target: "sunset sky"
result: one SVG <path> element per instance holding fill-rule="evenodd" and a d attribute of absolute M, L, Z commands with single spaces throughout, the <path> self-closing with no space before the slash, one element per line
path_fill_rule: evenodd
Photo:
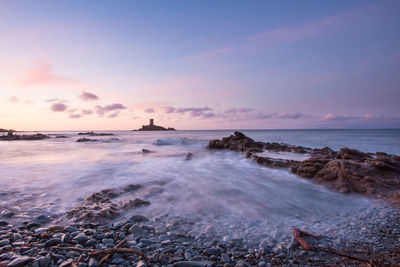
<path fill-rule="evenodd" d="M 260 129 L 303 128 L 400 128 L 400 1 L 191 1 L 46 1 L 0 0 L 0 128 L 12 128 L 18 130 L 89 130 L 136 129 L 153 117 L 156 124 L 183 129 Z"/>

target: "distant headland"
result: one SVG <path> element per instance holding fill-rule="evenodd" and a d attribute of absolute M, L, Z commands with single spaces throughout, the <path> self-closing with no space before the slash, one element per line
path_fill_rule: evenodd
<path fill-rule="evenodd" d="M 9 129 L 10 130 L 0 128 L 0 132 L 15 132 L 15 130 Z"/>
<path fill-rule="evenodd" d="M 161 126 L 158 126 L 154 124 L 154 119 L 150 119 L 149 124 L 150 125 L 143 125 L 142 128 L 141 128 L 136 131 L 161 131 L 176 130 L 175 128 L 171 128 L 171 127 L 166 128 Z"/>

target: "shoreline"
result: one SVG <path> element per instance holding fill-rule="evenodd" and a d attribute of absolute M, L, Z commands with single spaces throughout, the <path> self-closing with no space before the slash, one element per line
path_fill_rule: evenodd
<path fill-rule="evenodd" d="M 220 267 L 269 266 L 320 266 L 345 265 L 350 266 L 395 265 L 400 263 L 400 251 L 396 246 L 400 240 L 400 210 L 382 201 L 354 214 L 350 211 L 337 218 L 315 219 L 311 224 L 299 218 L 288 223 L 283 220 L 279 226 L 265 227 L 271 222 L 244 221 L 226 221 L 216 228 L 211 227 L 211 221 L 203 220 L 201 227 L 209 225 L 205 230 L 193 229 L 199 218 L 195 216 L 178 217 L 167 214 L 160 217 L 144 217 L 141 213 L 141 206 L 153 205 L 145 199 L 141 199 L 134 193 L 147 185 L 131 184 L 125 186 L 106 189 L 92 193 L 64 215 L 77 222 L 43 220 L 42 224 L 38 219 L 14 225 L 0 219 L 0 266 L 63 266 L 96 267 L 103 258 L 104 266 L 130 266 L 179 267 L 216 266 Z M 256 156 L 261 147 L 271 150 L 302 154 L 321 155 L 321 150 L 283 144 L 254 142 L 236 133 L 224 143 L 229 150 L 239 151 L 256 162 L 261 158 L 261 165 L 287 170 L 294 166 L 300 167 L 300 161 L 272 159 L 269 166 L 266 157 Z M 345 150 L 347 154 L 325 149 L 322 154 L 330 160 L 337 160 L 338 155 L 349 155 L 358 159 L 339 159 L 353 161 L 363 160 L 374 161 L 374 156 L 367 153 L 360 154 Z M 312 249 L 308 248 L 294 234 L 294 229 L 299 229 L 301 237 Z M 120 218 L 131 209 L 135 214 L 128 219 Z M 306 236 L 302 230 L 317 236 Z M 197 161 L 196 153 L 189 160 Z M 110 256 L 104 260 L 105 253 Z"/>
<path fill-rule="evenodd" d="M 247 235 L 234 237 L 220 236 L 211 229 L 207 233 L 192 235 L 181 231 L 179 226 L 188 222 L 180 218 L 168 218 L 167 220 L 151 219 L 136 214 L 126 221 L 106 225 L 77 223 L 69 225 L 58 225 L 44 226 L 34 222 L 19 226 L 7 225 L 0 221 L 0 265 L 5 266 L 24 266 L 29 263 L 33 266 L 97 266 L 106 254 L 102 253 L 108 249 L 118 247 L 126 250 L 114 251 L 104 263 L 107 266 L 171 266 L 183 267 L 208 266 L 238 267 L 243 266 L 302 266 L 306 265 L 317 266 L 328 266 L 344 264 L 348 266 L 365 266 L 387 264 L 394 265 L 400 263 L 400 250 L 396 245 L 400 239 L 400 211 L 388 208 L 374 210 L 375 217 L 360 217 L 348 224 L 332 227 L 321 233 L 312 233 L 317 235 L 322 234 L 322 238 L 303 238 L 316 248 L 312 250 L 306 250 L 292 237 L 274 233 L 274 237 L 263 239 L 259 242 L 255 242 Z M 346 256 L 340 256 L 325 249 L 332 248 Z M 338 226 L 343 232 L 339 235 L 336 230 Z M 357 231 L 359 236 L 352 240 L 351 239 Z M 129 251 L 134 250 L 141 253 Z"/>

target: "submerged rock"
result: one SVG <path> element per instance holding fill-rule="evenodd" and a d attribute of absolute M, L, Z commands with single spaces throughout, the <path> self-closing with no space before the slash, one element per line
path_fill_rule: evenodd
<path fill-rule="evenodd" d="M 194 155 L 191 153 L 187 153 L 186 156 L 185 160 L 186 159 L 187 160 L 191 160 Z"/>

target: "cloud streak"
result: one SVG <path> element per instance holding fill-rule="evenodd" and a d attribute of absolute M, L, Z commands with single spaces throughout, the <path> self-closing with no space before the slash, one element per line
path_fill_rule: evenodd
<path fill-rule="evenodd" d="M 80 99 L 84 101 L 92 101 L 99 100 L 99 97 L 96 95 L 92 93 L 83 91 L 79 96 Z"/>
<path fill-rule="evenodd" d="M 334 15 L 299 24 L 288 25 L 261 32 L 242 38 L 242 41 L 232 45 L 204 51 L 194 55 L 186 57 L 185 59 L 194 61 L 211 59 L 228 55 L 238 55 L 252 53 L 256 52 L 262 49 L 269 48 L 280 44 L 291 43 L 324 35 L 328 35 L 348 28 L 357 25 L 361 25 L 367 23 L 373 23 L 376 15 L 373 13 L 376 11 L 377 5 L 372 5 L 364 7 L 358 8 Z"/>
<path fill-rule="evenodd" d="M 114 103 L 109 105 L 103 106 L 101 106 L 99 105 L 95 107 L 95 113 L 99 115 L 99 116 L 103 116 L 107 113 L 114 111 L 117 111 L 126 109 L 127 108 L 123 105 L 119 103 Z"/>

